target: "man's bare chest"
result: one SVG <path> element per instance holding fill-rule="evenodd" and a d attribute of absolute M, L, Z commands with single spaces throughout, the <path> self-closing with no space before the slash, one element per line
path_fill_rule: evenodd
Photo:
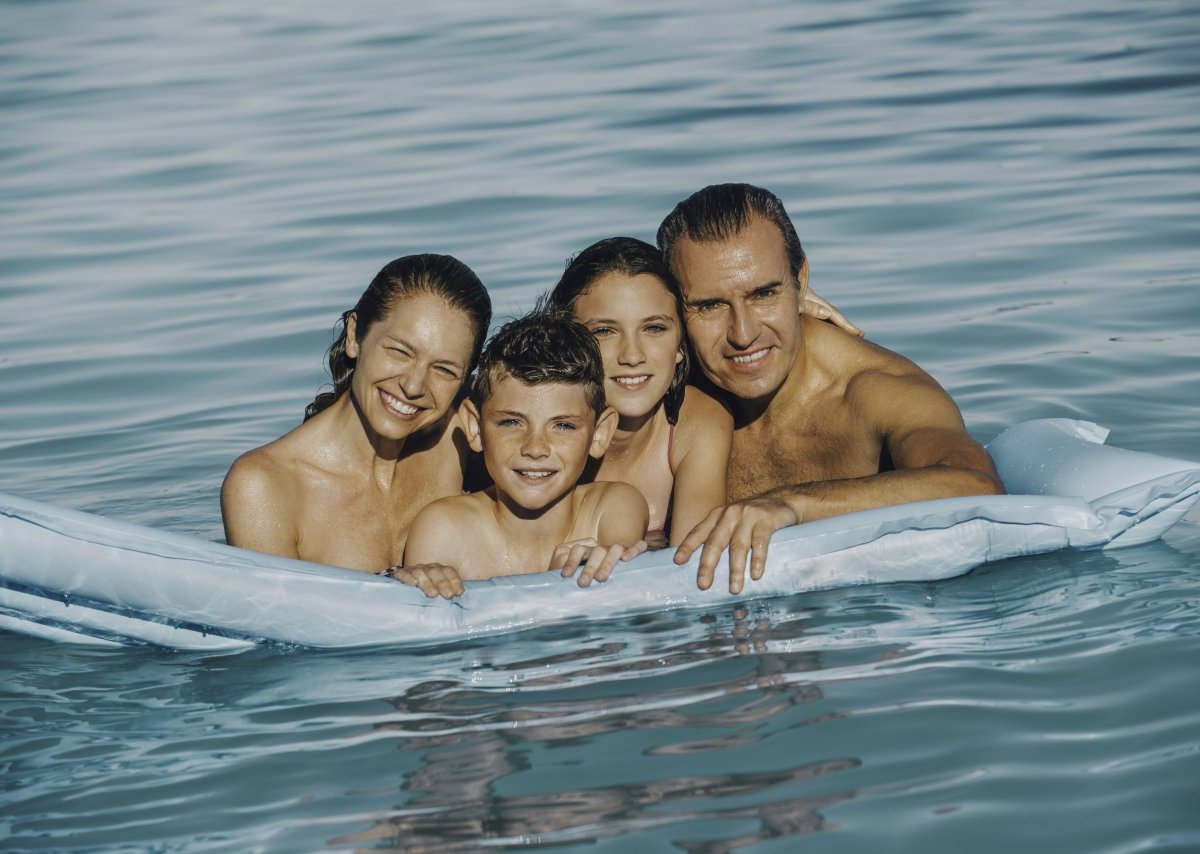
<path fill-rule="evenodd" d="M 754 424 L 735 430 L 728 476 L 729 497 L 730 501 L 741 500 L 784 485 L 866 476 L 878 473 L 882 446 L 881 437 L 844 418 L 830 416 L 823 418 L 805 418 L 786 423 L 779 421 Z"/>

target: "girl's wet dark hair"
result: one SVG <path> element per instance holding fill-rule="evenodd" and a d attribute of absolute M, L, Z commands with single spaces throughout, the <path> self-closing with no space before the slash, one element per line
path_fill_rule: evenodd
<path fill-rule="evenodd" d="M 419 254 L 401 257 L 390 262 L 379 271 L 353 308 L 343 313 L 338 323 L 336 339 L 328 351 L 328 363 L 333 383 L 333 391 L 320 393 L 305 409 L 305 421 L 330 405 L 350 386 L 356 362 L 346 354 L 347 321 L 352 314 L 356 319 L 356 339 L 361 343 L 373 324 L 383 317 L 403 298 L 421 293 L 440 296 L 451 306 L 465 313 L 474 328 L 474 340 L 466 377 L 478 360 L 491 319 L 491 300 L 481 281 L 469 267 L 452 256 L 433 254 Z"/>
<path fill-rule="evenodd" d="M 680 328 L 682 361 L 676 364 L 672 382 L 664 398 L 664 409 L 669 422 L 676 424 L 689 375 L 690 365 L 684 321 L 685 316 L 681 289 L 658 249 L 650 244 L 632 237 L 613 237 L 596 242 L 569 259 L 561 278 L 545 299 L 546 306 L 557 310 L 573 312 L 575 303 L 600 278 L 610 273 L 618 273 L 632 277 L 644 274 L 657 278 L 674 298 Z"/>

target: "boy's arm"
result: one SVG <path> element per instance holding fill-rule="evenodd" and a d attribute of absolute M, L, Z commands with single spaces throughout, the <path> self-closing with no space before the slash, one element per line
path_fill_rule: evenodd
<path fill-rule="evenodd" d="M 644 535 L 649 516 L 647 504 L 640 491 L 625 482 L 603 482 L 592 485 L 592 489 L 600 490 L 595 511 L 597 517 L 595 538 L 586 538 L 565 543 L 556 548 L 549 569 L 560 569 L 564 578 L 572 576 L 583 565 L 578 581 L 579 587 L 588 586 L 593 579 L 602 582 L 607 580 L 618 561 L 631 559 L 646 550 Z"/>
<path fill-rule="evenodd" d="M 440 502 L 434 502 L 419 512 L 412 522 L 405 545 L 403 565 L 388 568 L 383 573 L 403 583 L 418 587 L 429 599 L 439 595 L 448 600 L 463 594 L 464 588 L 460 574 L 454 567 L 440 562 L 444 560 L 454 561 L 457 556 L 452 544 L 458 542 L 454 521 L 454 514 Z"/>

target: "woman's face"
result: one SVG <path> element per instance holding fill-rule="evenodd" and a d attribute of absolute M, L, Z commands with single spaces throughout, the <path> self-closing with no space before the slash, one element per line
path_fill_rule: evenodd
<path fill-rule="evenodd" d="M 676 364 L 682 361 L 682 329 L 674 297 L 659 279 L 649 274 L 630 275 L 613 271 L 597 279 L 574 303 L 574 318 L 587 327 L 597 339 L 603 359 L 606 377 L 605 389 L 607 401 L 623 418 L 638 418 L 648 413 L 663 400 L 672 382 Z"/>
<path fill-rule="evenodd" d="M 390 311 L 374 323 L 360 342 L 355 340 L 356 329 L 348 322 L 346 351 L 356 362 L 350 388 L 367 421 L 379 436 L 393 441 L 401 440 L 441 419 L 450 408 L 468 371 L 474 338 L 474 325 L 467 315 L 435 294 L 417 293 L 398 299 Z"/>

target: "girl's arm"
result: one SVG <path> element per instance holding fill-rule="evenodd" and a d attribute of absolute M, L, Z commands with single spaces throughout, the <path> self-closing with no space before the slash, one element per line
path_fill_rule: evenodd
<path fill-rule="evenodd" d="M 674 547 L 715 508 L 725 504 L 727 499 L 727 469 L 732 443 L 733 424 L 731 416 L 722 406 L 699 389 L 687 387 L 675 432 L 671 463 L 674 474 L 669 544 Z"/>

